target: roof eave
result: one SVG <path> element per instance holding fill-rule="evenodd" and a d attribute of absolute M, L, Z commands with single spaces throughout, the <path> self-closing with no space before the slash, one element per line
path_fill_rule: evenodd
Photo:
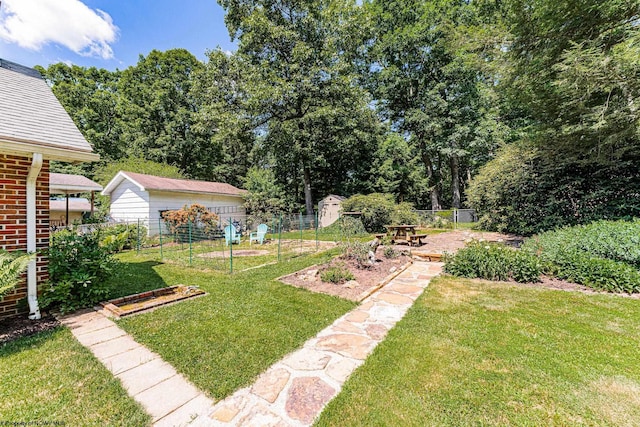
<path fill-rule="evenodd" d="M 147 191 L 152 192 L 164 192 L 179 193 L 198 194 L 215 195 L 233 197 L 243 198 L 246 196 L 243 194 L 221 193 L 217 192 L 208 192 L 188 190 L 163 189 L 150 188 L 146 188 Z"/>
<path fill-rule="evenodd" d="M 24 155 L 29 156 L 34 153 L 41 153 L 43 157 L 49 160 L 55 160 L 70 163 L 77 163 L 98 161 L 101 157 L 97 154 L 89 151 L 82 151 L 57 147 L 46 144 L 34 142 L 9 139 L 6 137 L 0 137 L 0 152 L 16 155 Z"/>

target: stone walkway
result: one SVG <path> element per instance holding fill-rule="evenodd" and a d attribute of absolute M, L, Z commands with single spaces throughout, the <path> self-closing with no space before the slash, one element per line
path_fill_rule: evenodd
<path fill-rule="evenodd" d="M 89 348 L 98 359 L 121 381 L 127 390 L 152 416 L 156 426 L 184 425 L 203 426 L 310 426 L 330 400 L 337 395 L 346 380 L 384 338 L 389 330 L 400 320 L 428 285 L 431 279 L 441 273 L 442 263 L 416 262 L 385 286 L 364 300 L 360 306 L 340 318 L 313 338 L 307 341 L 301 349 L 290 354 L 263 373 L 252 386 L 239 390 L 231 396 L 215 404 L 158 356 L 137 343 L 110 320 L 95 312 L 82 314 L 62 319 L 81 343 Z"/>
<path fill-rule="evenodd" d="M 151 416 L 155 426 L 166 426 L 185 425 L 199 415 L 209 411 L 214 402 L 178 373 L 173 367 L 162 360 L 160 356 L 134 341 L 129 335 L 112 321 L 98 312 L 90 311 L 63 317 L 59 320 L 68 327 L 79 342 L 90 350 L 123 385 L 127 391 Z"/>
<path fill-rule="evenodd" d="M 290 354 L 264 372 L 251 387 L 241 389 L 231 396 L 216 404 L 209 415 L 213 423 L 208 424 L 203 421 L 200 425 L 241 426 L 310 426 L 330 400 L 337 395 L 346 380 L 384 338 L 389 330 L 400 320 L 427 286 L 432 278 L 440 274 L 442 264 L 416 262 L 385 286 L 363 301 L 361 305 L 337 320 L 333 324 L 305 343 L 303 348 Z"/>

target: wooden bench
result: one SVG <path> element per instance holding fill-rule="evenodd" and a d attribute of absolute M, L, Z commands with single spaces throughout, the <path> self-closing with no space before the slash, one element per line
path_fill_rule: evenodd
<path fill-rule="evenodd" d="M 421 240 L 428 237 L 428 235 L 426 234 L 413 234 L 408 236 L 409 244 L 412 245 L 416 244 L 417 245 L 421 245 L 423 244 Z"/>

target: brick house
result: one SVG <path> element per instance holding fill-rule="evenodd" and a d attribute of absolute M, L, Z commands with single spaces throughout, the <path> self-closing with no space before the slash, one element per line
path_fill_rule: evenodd
<path fill-rule="evenodd" d="M 76 163 L 94 161 L 99 159 L 70 118 L 38 71 L 0 59 L 0 249 L 11 251 L 17 250 L 32 252 L 47 249 L 49 238 L 49 164 L 51 160 Z M 37 300 L 38 286 L 47 279 L 47 259 L 41 254 L 29 265 L 24 282 L 0 300 L 0 319 L 28 312 L 31 319 L 38 319 L 40 315 Z"/>

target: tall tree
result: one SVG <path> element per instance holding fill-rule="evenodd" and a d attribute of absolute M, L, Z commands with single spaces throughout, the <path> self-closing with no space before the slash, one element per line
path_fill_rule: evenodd
<path fill-rule="evenodd" d="M 442 0 L 431 2 L 419 0 L 394 1 L 388 0 L 374 0 L 369 6 L 377 31 L 370 52 L 372 62 L 372 87 L 385 117 L 389 118 L 394 127 L 404 134 L 419 154 L 427 175 L 432 208 L 441 208 L 444 186 L 449 186 L 451 206 L 461 207 L 462 182 L 477 169 L 502 138 L 496 110 L 491 102 L 493 80 L 479 64 L 479 47 L 483 56 L 487 47 L 478 42 L 470 43 L 470 34 L 482 34 L 475 27 L 482 28 L 482 23 L 478 21 L 474 3 L 458 0 Z M 449 175 L 447 184 L 443 182 L 446 171 Z"/>
<path fill-rule="evenodd" d="M 193 116 L 198 107 L 191 91 L 193 75 L 204 65 L 185 49 L 174 49 L 163 52 L 153 50 L 146 57 L 141 55 L 137 64 L 124 70 L 118 84 L 118 90 L 126 105 L 123 120 L 126 125 L 122 138 L 129 148 L 130 154 L 158 162 L 174 165 L 191 177 L 205 177 L 209 171 L 210 146 L 203 137 L 194 131 L 192 126 Z"/>
<path fill-rule="evenodd" d="M 366 93 L 357 86 L 351 53 L 361 44 L 357 39 L 359 9 L 353 1 L 307 0 L 292 2 L 285 0 L 221 0 L 220 3 L 226 11 L 225 21 L 232 37 L 239 40 L 238 54 L 247 65 L 244 80 L 246 95 L 245 106 L 254 119 L 254 128 L 263 135 L 263 146 L 275 161 L 296 172 L 293 178 L 302 181 L 306 212 L 313 212 L 316 181 L 321 170 L 331 170 L 336 181 L 345 182 L 367 164 L 359 161 L 369 151 L 358 148 L 376 145 L 377 124 L 368 105 Z M 335 163 L 335 159 L 343 159 L 342 163 Z M 335 155 L 339 149 L 340 157 Z"/>

